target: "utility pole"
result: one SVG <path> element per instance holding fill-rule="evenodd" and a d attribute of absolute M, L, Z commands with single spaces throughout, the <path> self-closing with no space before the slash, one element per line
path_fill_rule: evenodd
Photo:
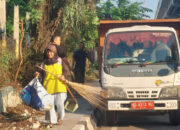
<path fill-rule="evenodd" d="M 6 48 L 6 0 L 0 0 L 0 40 L 2 44 L 2 48 Z"/>
<path fill-rule="evenodd" d="M 146 0 L 143 0 L 143 5 L 145 9 L 146 6 Z M 143 18 L 146 19 L 146 17 Z"/>
<path fill-rule="evenodd" d="M 27 12 L 26 15 L 26 45 L 30 45 L 30 36 L 29 32 L 30 20 L 30 12 Z"/>
<path fill-rule="evenodd" d="M 144 0 L 143 3 L 144 7 L 146 7 L 146 0 Z"/>
<path fill-rule="evenodd" d="M 15 55 L 17 59 L 19 56 L 19 6 L 17 5 L 18 6 L 14 6 L 14 33 L 13 37 L 15 41 Z"/>

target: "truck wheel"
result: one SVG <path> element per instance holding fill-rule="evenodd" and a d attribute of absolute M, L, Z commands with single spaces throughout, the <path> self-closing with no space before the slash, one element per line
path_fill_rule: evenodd
<path fill-rule="evenodd" d="M 107 125 L 111 125 L 111 126 L 117 123 L 117 113 L 114 111 L 105 111 L 105 120 Z"/>
<path fill-rule="evenodd" d="M 104 115 L 102 111 L 100 109 L 96 108 L 95 108 L 93 112 L 92 116 L 95 121 L 97 126 L 101 126 L 104 125 Z"/>
<path fill-rule="evenodd" d="M 172 125 L 179 125 L 180 123 L 180 111 L 178 110 L 174 110 L 176 111 L 169 111 L 169 120 Z"/>

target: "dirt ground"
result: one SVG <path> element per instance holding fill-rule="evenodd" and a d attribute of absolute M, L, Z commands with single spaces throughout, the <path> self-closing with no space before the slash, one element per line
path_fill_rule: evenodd
<path fill-rule="evenodd" d="M 7 108 L 7 112 L 5 113 L 0 113 L 0 130 L 5 130 L 3 129 L 10 130 L 18 130 L 23 129 L 21 130 L 27 129 L 25 130 L 36 129 L 44 129 L 50 127 L 46 124 L 42 124 L 34 119 L 36 118 L 34 117 L 45 115 L 45 112 L 40 111 L 33 109 L 30 107 L 24 104 L 21 104 L 16 107 L 12 108 Z"/>

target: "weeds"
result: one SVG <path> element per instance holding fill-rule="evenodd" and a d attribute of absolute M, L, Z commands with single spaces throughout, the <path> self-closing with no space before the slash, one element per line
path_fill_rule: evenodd
<path fill-rule="evenodd" d="M 86 75 L 86 80 L 91 80 L 99 78 L 98 77 L 98 72 L 95 71 L 98 70 L 98 63 L 96 62 L 94 63 L 88 62 L 89 66 L 87 67 L 85 68 L 87 68 Z"/>
<path fill-rule="evenodd" d="M 2 51 L 0 53 L 0 71 L 1 69 L 0 74 L 0 87 L 4 85 L 2 84 L 6 84 L 11 82 L 12 80 L 12 75 L 14 74 L 10 71 L 12 68 L 12 63 L 15 59 L 14 58 L 14 54 L 10 51 L 7 49 L 1 49 Z"/>

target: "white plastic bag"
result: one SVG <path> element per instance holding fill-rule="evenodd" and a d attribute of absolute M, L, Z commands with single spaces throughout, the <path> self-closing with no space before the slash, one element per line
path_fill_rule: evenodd
<path fill-rule="evenodd" d="M 52 108 L 54 104 L 52 101 L 52 96 L 49 94 L 47 92 L 40 82 L 38 78 L 34 78 L 33 80 L 35 80 L 33 87 L 34 87 L 37 93 L 37 94 L 41 100 L 42 102 L 43 107 L 41 108 L 44 110 L 48 110 L 52 109 Z"/>

